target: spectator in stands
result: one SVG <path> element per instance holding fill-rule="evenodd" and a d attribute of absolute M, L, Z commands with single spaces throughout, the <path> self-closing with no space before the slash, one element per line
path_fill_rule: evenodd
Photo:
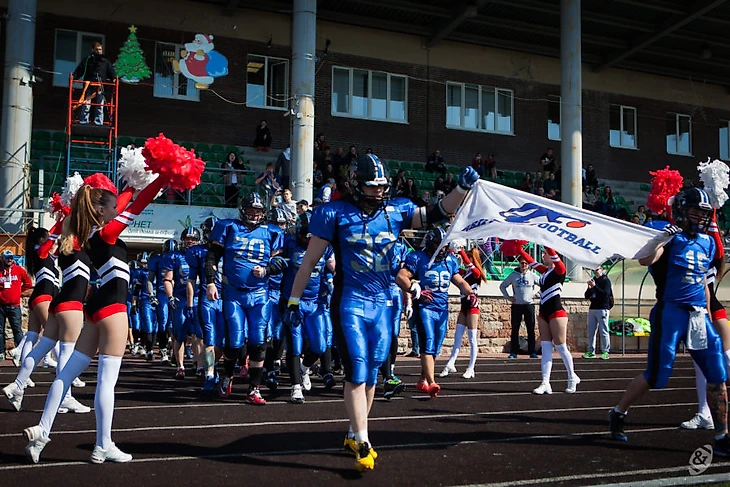
<path fill-rule="evenodd" d="M 275 172 L 273 163 L 269 162 L 266 166 L 265 171 L 258 176 L 255 180 L 255 184 L 260 186 L 266 193 L 266 201 L 269 201 L 277 191 L 281 189 L 281 184 L 277 174 Z"/>
<path fill-rule="evenodd" d="M 338 171 L 339 167 L 344 163 L 345 157 L 345 153 L 343 147 L 339 146 L 336 150 L 335 154 L 333 154 L 332 159 L 332 164 L 334 171 Z"/>
<path fill-rule="evenodd" d="M 553 149 L 550 147 L 548 147 L 546 153 L 543 154 L 540 159 L 541 170 L 546 173 L 554 173 L 557 169 L 557 164 L 555 158 L 553 154 Z"/>
<path fill-rule="evenodd" d="M 349 152 L 345 156 L 343 162 L 338 170 L 338 178 L 342 180 L 348 180 L 348 170 L 350 165 L 352 161 L 357 161 L 358 157 L 358 154 L 356 146 L 352 145 L 349 148 Z"/>
<path fill-rule="evenodd" d="M 543 197 L 547 197 L 545 193 L 545 191 L 543 187 L 539 187 L 536 194 L 539 196 Z"/>
<path fill-rule="evenodd" d="M 596 175 L 596 173 L 592 164 L 588 164 L 586 168 L 585 180 L 586 180 L 585 184 L 589 186 L 596 186 L 598 185 L 598 181 Z"/>
<path fill-rule="evenodd" d="M 295 222 L 297 214 L 296 209 L 296 202 L 293 201 L 292 197 L 292 193 L 290 189 L 287 188 L 282 191 L 277 192 L 271 203 L 271 206 L 280 208 L 285 214 L 288 222 L 292 223 Z"/>
<path fill-rule="evenodd" d="M 446 187 L 444 179 L 444 177 L 440 176 L 438 176 L 434 182 L 433 188 L 435 192 L 440 191 L 446 194 Z"/>
<path fill-rule="evenodd" d="M 617 209 L 612 190 L 609 186 L 605 186 L 601 198 L 601 205 L 602 211 L 600 212 L 610 216 L 615 216 Z"/>
<path fill-rule="evenodd" d="M 602 349 L 601 358 L 605 360 L 609 359 L 610 346 L 609 325 L 609 315 L 613 299 L 611 282 L 604 272 L 603 268 L 600 266 L 594 270 L 594 278 L 588 281 L 584 297 L 590 300 L 590 305 L 588 313 L 588 347 L 586 352 L 582 357 L 587 359 L 596 358 L 596 332 L 600 331 Z"/>
<path fill-rule="evenodd" d="M 33 284 L 25 268 L 15 264 L 13 251 L 6 249 L 0 254 L 0 329 L 3 333 L 0 337 L 0 360 L 5 360 L 5 324 L 7 319 L 13 334 L 14 345 L 18 346 L 23 337 L 22 326 L 21 297 L 31 296 Z"/>
<path fill-rule="evenodd" d="M 430 204 L 431 202 L 431 195 L 429 191 L 428 190 L 424 190 L 421 195 L 415 202 L 419 207 L 426 206 Z"/>
<path fill-rule="evenodd" d="M 324 203 L 327 203 L 331 201 L 332 194 L 336 186 L 336 182 L 334 178 L 329 178 L 326 183 L 319 191 L 317 197 L 319 199 Z"/>
<path fill-rule="evenodd" d="M 303 199 L 296 203 L 296 209 L 297 215 L 301 215 L 309 211 L 309 205 L 308 201 Z"/>
<path fill-rule="evenodd" d="M 444 190 L 445 194 L 449 194 L 450 192 L 456 188 L 457 182 L 453 177 L 453 173 L 450 172 L 446 174 L 446 177 L 444 181 Z"/>
<path fill-rule="evenodd" d="M 404 169 L 399 169 L 396 174 L 392 181 L 392 190 L 393 196 L 404 196 L 406 189 L 406 178 Z"/>
<path fill-rule="evenodd" d="M 445 193 L 441 190 L 435 190 L 432 196 L 429 204 L 433 205 L 437 205 L 440 200 L 442 200 L 445 195 Z"/>
<path fill-rule="evenodd" d="M 640 220 L 638 215 L 637 214 L 633 214 L 631 218 L 631 222 L 638 225 L 640 224 L 639 222 Z"/>
<path fill-rule="evenodd" d="M 595 211 L 595 205 L 598 197 L 591 189 L 589 185 L 583 185 L 582 202 L 582 207 L 591 211 Z"/>
<path fill-rule="evenodd" d="M 405 185 L 404 192 L 402 196 L 410 199 L 415 202 L 418 200 L 418 190 L 415 184 L 414 179 L 408 178 Z"/>
<path fill-rule="evenodd" d="M 255 133 L 255 137 L 254 141 L 253 146 L 257 148 L 257 151 L 263 151 L 268 152 L 272 143 L 271 134 L 267 124 L 266 120 L 261 120 L 259 126 L 256 127 Z"/>
<path fill-rule="evenodd" d="M 365 152 L 366 156 L 368 154 L 373 154 L 373 149 L 371 148 L 367 148 Z"/>
<path fill-rule="evenodd" d="M 324 157 L 326 151 L 329 147 L 325 140 L 325 136 L 323 133 L 319 133 L 316 138 L 314 145 L 315 152 L 314 153 L 315 158 L 319 160 Z"/>
<path fill-rule="evenodd" d="M 274 170 L 278 177 L 280 182 L 283 187 L 290 187 L 291 167 L 291 151 L 290 146 L 286 146 L 288 147 L 278 155 L 276 163 Z"/>
<path fill-rule="evenodd" d="M 636 212 L 632 215 L 632 219 L 634 216 L 638 217 L 638 224 L 643 225 L 646 221 L 645 205 L 639 205 Z"/>
<path fill-rule="evenodd" d="M 225 186 L 224 189 L 225 205 L 228 207 L 237 207 L 239 194 L 240 183 L 242 179 L 242 174 L 236 171 L 244 171 L 244 166 L 239 156 L 236 152 L 230 151 L 222 165 Z"/>
<path fill-rule="evenodd" d="M 116 77 L 116 73 L 112 64 L 109 60 L 104 57 L 102 44 L 98 41 L 92 43 L 91 54 L 84 59 L 76 68 L 73 73 L 73 80 L 82 80 L 86 82 L 113 82 Z M 105 103 L 104 86 L 99 86 L 85 85 L 84 90 L 80 98 L 79 121 L 80 124 L 89 124 L 90 111 L 94 110 L 94 125 L 103 125 L 104 121 L 104 106 L 100 106 Z M 86 102 L 81 102 L 82 98 Z M 95 106 L 91 107 L 92 102 Z"/>
<path fill-rule="evenodd" d="M 320 169 L 320 164 L 316 161 L 314 161 L 313 166 L 313 185 L 315 190 L 317 190 L 322 187 L 322 186 L 326 180 L 323 177 L 322 171 Z"/>
<path fill-rule="evenodd" d="M 321 154 L 320 158 L 316 158 L 316 160 L 322 167 L 333 162 L 333 156 L 329 147 L 327 147 Z"/>
<path fill-rule="evenodd" d="M 545 192 L 546 197 L 553 199 L 558 199 L 558 185 L 555 177 L 555 173 L 551 172 L 546 179 L 543 184 L 543 188 Z"/>
<path fill-rule="evenodd" d="M 535 172 L 535 177 L 533 181 L 533 186 L 532 191 L 534 194 L 538 194 L 538 190 L 543 187 L 544 181 L 543 177 L 543 173 L 540 171 Z"/>
<path fill-rule="evenodd" d="M 484 165 L 485 167 L 485 171 L 486 175 L 492 179 L 497 179 L 496 160 L 493 154 L 489 154 L 486 160 Z"/>
<path fill-rule="evenodd" d="M 520 184 L 519 189 L 526 192 L 532 192 L 533 187 L 533 183 L 532 176 L 530 172 L 526 172 Z"/>
<path fill-rule="evenodd" d="M 471 164 L 474 169 L 481 175 L 479 176 L 483 176 L 486 174 L 481 153 L 477 153 L 474 157 Z"/>
<path fill-rule="evenodd" d="M 439 172 L 444 176 L 446 172 L 445 161 L 441 155 L 440 150 L 436 149 L 429 157 L 425 166 L 425 170 L 429 172 Z"/>

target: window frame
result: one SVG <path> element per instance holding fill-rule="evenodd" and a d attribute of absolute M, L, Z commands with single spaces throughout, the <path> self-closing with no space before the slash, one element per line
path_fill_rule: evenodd
<path fill-rule="evenodd" d="M 615 148 L 633 150 L 639 150 L 638 143 L 638 111 L 637 107 L 619 104 L 611 104 L 611 107 L 619 107 L 620 129 L 619 127 L 620 140 L 619 145 L 615 145 L 610 141 L 611 137 L 610 133 L 611 131 L 610 118 L 609 121 L 609 143 L 610 147 Z M 634 116 L 634 124 L 635 132 L 634 136 L 635 142 L 634 146 L 624 145 L 622 142 L 624 130 L 624 109 L 628 109 L 633 110 Z M 610 110 L 609 112 L 609 118 L 610 116 Z"/>
<path fill-rule="evenodd" d="M 675 128 L 676 146 L 677 152 L 669 152 L 667 149 L 667 154 L 670 155 L 691 157 L 693 156 L 692 127 L 692 116 L 687 114 L 676 112 L 667 112 L 667 118 L 669 118 L 669 115 L 674 115 L 675 121 Z M 689 119 L 689 152 L 679 152 L 679 137 L 680 119 L 683 117 Z M 665 150 L 666 148 L 666 135 L 665 133 Z"/>
<path fill-rule="evenodd" d="M 88 36 L 99 37 L 103 47 L 105 44 L 105 36 L 104 34 L 61 28 L 54 28 L 54 51 L 53 55 L 54 69 L 55 72 L 56 55 L 56 51 L 58 43 L 58 35 L 59 31 L 63 31 L 72 33 L 76 33 L 76 59 L 74 67 L 71 72 L 76 68 L 85 57 L 81 51 L 81 39 L 84 35 Z M 57 84 L 53 75 L 52 84 L 55 87 L 68 88 L 67 78 L 65 78 L 63 84 Z M 80 87 L 81 85 L 76 86 L 76 82 L 74 87 Z M 89 52 L 87 55 L 92 53 Z"/>
<path fill-rule="evenodd" d="M 514 127 L 515 123 L 514 102 L 514 90 L 507 88 L 502 88 L 495 86 L 449 81 L 447 80 L 445 94 L 445 109 L 448 110 L 449 87 L 461 87 L 460 125 L 449 124 L 447 114 L 445 125 L 447 129 L 456 130 L 514 136 L 515 132 Z M 498 126 L 499 112 L 499 97 L 501 92 L 508 92 L 510 96 L 510 131 L 504 131 L 496 129 L 492 130 L 481 128 L 484 119 L 482 103 L 484 90 L 486 88 L 493 91 L 494 101 L 494 123 L 496 128 Z M 470 88 L 478 87 L 478 128 L 465 127 L 466 85 Z"/>
<path fill-rule="evenodd" d="M 548 127 L 547 136 L 548 140 L 557 141 L 561 141 L 562 119 L 562 97 L 559 95 L 548 95 Z M 550 105 L 557 103 L 559 113 L 558 134 L 558 138 L 551 138 L 549 129 L 550 121 L 549 115 L 550 109 Z"/>
<path fill-rule="evenodd" d="M 245 86 L 246 84 L 246 107 L 251 108 L 281 111 L 289 111 L 289 105 L 286 101 L 290 96 L 291 68 L 291 60 L 287 58 L 283 58 L 254 53 L 247 53 L 246 58 L 246 68 L 247 66 Z M 250 105 L 248 98 L 248 76 L 249 78 L 248 67 L 249 59 L 252 55 L 264 59 L 264 65 L 262 69 L 264 69 L 264 105 Z M 284 61 L 286 64 L 285 95 L 285 106 L 282 107 L 269 105 L 268 102 L 271 97 L 269 93 L 269 60 Z"/>
<path fill-rule="evenodd" d="M 718 129 L 718 134 L 719 144 L 718 148 L 719 150 L 718 155 L 718 159 L 722 160 L 727 162 L 730 161 L 730 120 L 724 120 L 720 119 L 721 126 Z M 722 154 L 721 144 L 723 143 L 723 139 L 720 136 L 719 130 L 723 128 L 727 128 L 727 134 L 724 141 L 726 145 L 727 156 L 724 160 L 721 156 Z"/>
<path fill-rule="evenodd" d="M 155 88 L 153 85 L 153 97 L 158 98 L 199 102 L 200 100 L 200 90 L 194 87 L 194 81 L 190 79 L 187 79 L 188 83 L 192 83 L 195 90 L 196 96 L 182 95 L 175 94 L 171 95 L 163 94 L 159 94 L 155 92 Z M 153 82 L 156 74 L 158 49 L 159 44 L 164 44 L 170 46 L 175 46 L 175 59 L 180 59 L 180 51 L 184 49 L 184 45 L 173 42 L 161 41 L 155 41 L 155 54 L 153 68 L 152 70 Z M 181 73 L 177 73 L 173 71 L 173 92 L 177 92 L 176 87 L 179 87 L 179 78 L 185 76 Z"/>
<path fill-rule="evenodd" d="M 376 70 L 372 70 L 340 66 L 333 66 L 331 74 L 331 84 L 330 95 L 331 115 L 338 117 L 381 122 L 405 124 L 409 124 L 408 117 L 409 100 L 408 87 L 409 78 L 407 75 Z M 368 116 L 353 115 L 354 104 L 353 99 L 354 71 L 364 71 L 368 73 L 367 108 Z M 376 117 L 372 116 L 373 88 L 373 73 L 386 75 L 386 97 L 385 101 L 386 113 L 386 118 Z M 347 95 L 348 103 L 348 112 L 342 112 L 336 111 L 334 100 L 335 72 L 339 70 L 348 72 L 348 91 Z M 391 81 L 392 77 L 402 78 L 404 82 L 404 119 L 396 118 L 390 118 L 391 103 L 392 99 L 391 86 Z"/>

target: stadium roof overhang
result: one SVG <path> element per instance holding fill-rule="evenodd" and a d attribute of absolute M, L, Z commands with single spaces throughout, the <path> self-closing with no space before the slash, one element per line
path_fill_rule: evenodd
<path fill-rule="evenodd" d="M 582 5 L 582 61 L 597 73 L 611 67 L 730 86 L 730 0 L 583 0 Z M 554 57 L 560 55 L 560 0 L 317 0 L 317 17 L 322 20 L 422 36 L 425 47 L 432 47 L 445 40 L 498 48 Z M 231 14 L 238 9 L 246 9 L 291 14 L 293 2 L 249 0 L 197 0 L 219 5 L 224 13 Z"/>

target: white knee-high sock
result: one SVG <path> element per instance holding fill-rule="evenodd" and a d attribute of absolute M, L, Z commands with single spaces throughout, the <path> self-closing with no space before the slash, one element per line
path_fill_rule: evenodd
<path fill-rule="evenodd" d="M 54 381 L 49 390 L 43 413 L 39 422 L 45 436 L 49 435 L 54 421 L 61 403 L 74 378 L 84 371 L 90 364 L 91 358 L 84 354 L 78 351 L 74 351 L 67 363 L 59 375 Z"/>
<path fill-rule="evenodd" d="M 452 348 L 451 355 L 447 365 L 454 367 L 456 360 L 460 350 L 464 333 L 468 328 L 464 325 L 457 323 L 454 336 L 454 344 Z"/>
<path fill-rule="evenodd" d="M 569 380 L 575 375 L 574 370 L 573 358 L 569 351 L 566 343 L 554 346 L 556 349 L 563 361 L 567 370 Z"/>
<path fill-rule="evenodd" d="M 698 400 L 698 413 L 704 418 L 711 418 L 711 413 L 708 404 L 706 393 L 707 382 L 705 377 L 698 365 L 693 360 L 693 363 L 696 375 L 696 388 Z"/>
<path fill-rule="evenodd" d="M 542 383 L 549 383 L 551 374 L 552 367 L 552 363 L 553 343 L 550 341 L 542 341 L 541 343 L 542 353 L 541 357 L 541 361 Z"/>
<path fill-rule="evenodd" d="M 15 380 L 15 383 L 18 388 L 22 390 L 30 377 L 36 366 L 43 358 L 48 351 L 52 349 L 56 342 L 53 340 L 44 336 L 39 340 L 38 344 L 34 347 L 32 349 L 21 363 L 21 367 Z"/>
<path fill-rule="evenodd" d="M 60 345 L 57 343 L 55 347 L 53 349 L 53 356 L 55 356 L 55 359 L 58 361 L 60 353 Z"/>
<path fill-rule="evenodd" d="M 473 370 L 476 362 L 478 351 L 478 329 L 468 329 L 468 336 L 470 348 L 470 360 L 468 368 Z"/>
<path fill-rule="evenodd" d="M 122 357 L 106 355 L 100 355 L 99 358 L 97 380 L 97 386 L 94 403 L 96 419 L 96 445 L 106 450 L 112 445 L 111 432 L 114 409 L 114 391 L 122 361 Z"/>
<path fill-rule="evenodd" d="M 39 333 L 31 331 L 28 331 L 24 337 L 19 345 L 21 353 L 20 359 L 22 364 L 39 338 Z"/>
<path fill-rule="evenodd" d="M 60 373 L 67 364 L 74 350 L 75 342 L 59 342 L 58 349 L 58 363 L 56 371 L 56 376 L 58 377 Z M 72 396 L 71 388 L 69 388 L 64 398 L 68 398 Z"/>

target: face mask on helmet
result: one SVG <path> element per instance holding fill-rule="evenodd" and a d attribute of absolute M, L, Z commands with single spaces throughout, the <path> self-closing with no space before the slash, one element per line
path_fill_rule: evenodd
<path fill-rule="evenodd" d="M 672 206 L 672 217 L 677 225 L 691 236 L 701 233 L 706 231 L 711 221 L 712 211 L 708 196 L 704 190 L 697 188 L 686 188 L 675 196 Z"/>
<path fill-rule="evenodd" d="M 206 242 L 210 240 L 210 236 L 214 227 L 218 220 L 218 217 L 212 216 L 206 219 L 201 225 L 200 229 L 201 229 L 203 237 Z"/>
<path fill-rule="evenodd" d="M 368 154 L 350 162 L 348 173 L 348 179 L 354 201 L 359 204 L 365 209 L 373 210 L 386 204 L 389 196 L 390 190 L 389 174 L 383 163 L 373 154 Z M 375 189 L 382 188 L 382 190 Z"/>
<path fill-rule="evenodd" d="M 143 252 L 143 253 L 139 255 L 139 262 L 141 266 L 146 266 L 148 262 L 149 258 L 149 256 L 147 252 Z"/>
<path fill-rule="evenodd" d="M 190 247 L 197 244 L 201 238 L 201 234 L 200 230 L 194 227 L 190 226 L 185 229 L 181 234 L 181 240 L 186 248 Z"/>
<path fill-rule="evenodd" d="M 286 225 L 287 221 L 286 215 L 285 215 L 284 211 L 279 208 L 276 208 L 271 211 L 269 218 L 269 222 L 276 225 L 282 227 Z"/>
<path fill-rule="evenodd" d="M 423 250 L 431 257 L 433 256 L 436 251 L 443 240 L 445 235 L 443 229 L 433 229 L 428 231 L 428 232 L 424 238 L 422 246 Z M 437 256 L 437 260 L 441 260 L 445 255 L 448 249 L 445 245 L 439 252 Z"/>
<path fill-rule="evenodd" d="M 263 203 L 260 197 L 257 193 L 252 193 L 242 200 L 239 212 L 241 220 L 248 225 L 252 225 L 254 226 L 259 225 L 265 222 L 265 211 Z"/>
<path fill-rule="evenodd" d="M 129 266 L 130 270 L 134 270 L 138 269 L 138 265 L 137 261 L 133 260 L 129 262 Z"/>

